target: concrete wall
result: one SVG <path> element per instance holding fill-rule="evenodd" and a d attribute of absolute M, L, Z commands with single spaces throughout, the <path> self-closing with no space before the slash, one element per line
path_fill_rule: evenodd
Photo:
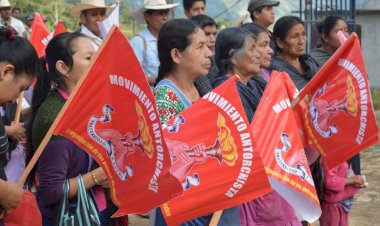
<path fill-rule="evenodd" d="M 356 23 L 362 25 L 362 38 L 361 42 L 364 60 L 369 78 L 371 86 L 372 87 L 380 88 L 380 11 L 376 10 L 377 11 L 358 11 L 356 15 Z"/>

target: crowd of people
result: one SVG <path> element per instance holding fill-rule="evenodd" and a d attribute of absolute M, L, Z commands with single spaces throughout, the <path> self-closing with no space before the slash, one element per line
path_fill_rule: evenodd
<path fill-rule="evenodd" d="M 297 16 L 284 16 L 275 20 L 274 7 L 281 7 L 280 1 L 262 0 L 251 0 L 247 6 L 251 22 L 219 30 L 219 25 L 206 13 L 206 0 L 182 0 L 186 19 L 170 19 L 170 13 L 179 3 L 169 4 L 164 0 L 145 0 L 140 9 L 135 12 L 136 23 L 147 24 L 144 30 L 132 37 L 130 42 L 155 96 L 160 119 L 164 123 L 190 106 L 205 94 L 221 84 L 236 73 L 240 78 L 237 89 L 247 117 L 251 122 L 273 70 L 287 72 L 298 89 L 302 89 L 340 46 L 337 32 L 341 31 L 348 37 L 347 22 L 337 15 L 328 16 L 317 25 L 320 36 L 320 44 L 307 55 L 306 50 L 307 39 L 304 21 Z M 28 15 L 21 21 L 19 8 L 11 6 L 8 0 L 0 0 L 0 155 L 0 205 L 4 210 L 4 214 L 9 214 L 21 201 L 24 190 L 15 184 L 29 160 L 41 142 L 78 81 L 83 74 L 102 42 L 98 22 L 106 19 L 106 10 L 110 7 L 102 0 L 83 0 L 71 9 L 70 14 L 79 19 L 80 29 L 73 33 L 68 32 L 57 35 L 47 45 L 44 57 L 38 59 L 36 52 L 28 40 L 31 32 L 32 15 Z M 82 175 L 84 187 L 90 191 L 96 203 L 102 225 L 128 225 L 127 217 L 111 218 L 116 209 L 110 198 L 107 176 L 101 167 L 83 150 L 73 142 L 60 136 L 53 136 L 48 143 L 36 167 L 29 176 L 28 185 L 35 189 L 36 197 L 42 216 L 44 226 L 54 225 L 59 217 L 58 210 L 63 194 L 63 183 L 68 179 L 70 187 L 69 198 L 75 200 L 78 188 L 78 175 Z M 343 226 L 348 225 L 348 214 L 351 208 L 354 195 L 365 185 L 360 173 L 360 163 L 358 157 L 329 170 L 321 157 L 318 166 L 324 173 L 321 206 L 322 212 L 320 226 L 338 225 Z M 277 226 L 302 224 L 290 204 L 275 191 L 267 195 L 224 211 L 218 225 L 270 225 Z M 15 102 L 21 91 L 26 91 L 21 121 L 14 121 L 17 103 Z M 167 225 L 159 208 L 150 212 L 150 225 Z M 211 213 L 182 224 L 184 225 L 207 225 L 212 217 Z M 202 158 L 198 157 L 190 163 L 203 162 Z M 28 89 L 35 80 L 34 90 Z M 177 98 L 168 98 L 169 92 Z M 273 32 L 268 29 L 274 23 Z"/>

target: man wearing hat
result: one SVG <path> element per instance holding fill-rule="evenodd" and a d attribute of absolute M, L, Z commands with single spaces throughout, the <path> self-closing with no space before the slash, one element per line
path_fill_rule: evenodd
<path fill-rule="evenodd" d="M 261 26 L 268 31 L 268 33 L 271 39 L 272 34 L 268 29 L 269 26 L 273 24 L 275 19 L 275 15 L 273 9 L 274 6 L 278 6 L 280 3 L 279 1 L 263 0 L 251 0 L 249 3 L 248 7 L 248 11 L 253 22 Z M 274 43 L 272 39 L 271 40 L 271 48 L 274 49 Z"/>
<path fill-rule="evenodd" d="M 102 40 L 100 30 L 98 26 L 98 22 L 103 21 L 106 16 L 106 10 L 110 6 L 106 6 L 104 0 L 81 0 L 80 4 L 74 6 L 70 11 L 70 15 L 80 18 L 79 23 L 81 24 L 80 31 L 83 34 L 92 41 L 92 43 L 96 51 L 102 43 Z"/>
<path fill-rule="evenodd" d="M 143 5 L 135 14 L 135 18 L 137 23 L 146 23 L 147 27 L 143 31 L 136 35 L 131 39 L 131 45 L 147 77 L 148 81 L 151 86 L 155 84 L 158 72 L 158 68 L 160 63 L 158 58 L 157 45 L 157 40 L 160 29 L 162 25 L 168 21 L 169 17 L 169 10 L 172 9 L 178 5 L 178 3 L 172 4 L 167 4 L 166 0 L 145 0 Z"/>
<path fill-rule="evenodd" d="M 23 37 L 29 40 L 31 35 L 32 29 L 33 20 L 34 18 L 32 14 L 28 14 L 30 15 L 25 16 L 24 20 L 25 24 L 25 31 L 23 35 Z"/>
<path fill-rule="evenodd" d="M 6 25 L 10 26 L 16 30 L 19 36 L 22 36 L 25 30 L 24 24 L 19 20 L 11 16 L 12 15 L 11 6 L 8 0 L 0 0 L 0 14 L 1 16 L 0 20 L 0 24 Z"/>

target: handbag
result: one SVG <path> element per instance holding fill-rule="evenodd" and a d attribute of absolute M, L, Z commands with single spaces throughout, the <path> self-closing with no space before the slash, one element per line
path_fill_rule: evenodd
<path fill-rule="evenodd" d="M 64 185 L 64 195 L 61 201 L 57 219 L 56 226 L 101 226 L 100 222 L 97 209 L 91 196 L 85 189 L 81 175 L 78 175 L 78 191 L 77 198 L 76 202 L 69 204 L 69 191 L 70 189 L 69 180 L 65 180 Z"/>

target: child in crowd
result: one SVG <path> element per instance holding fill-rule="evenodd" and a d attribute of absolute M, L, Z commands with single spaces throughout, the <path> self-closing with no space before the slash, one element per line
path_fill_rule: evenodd
<path fill-rule="evenodd" d="M 348 214 L 351 210 L 354 199 L 354 195 L 358 193 L 360 189 L 365 187 L 365 182 L 363 177 L 359 175 L 355 175 L 350 165 L 347 161 L 333 168 L 328 169 L 326 163 L 323 158 L 321 163 L 324 174 L 323 199 L 321 206 L 322 210 L 322 214 L 320 218 L 320 226 L 348 226 Z"/>

